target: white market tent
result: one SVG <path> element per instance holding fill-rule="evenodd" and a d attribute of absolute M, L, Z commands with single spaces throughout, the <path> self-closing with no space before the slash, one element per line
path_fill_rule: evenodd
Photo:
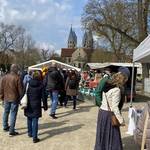
<path fill-rule="evenodd" d="M 146 63 L 150 63 L 150 35 L 148 35 L 140 44 L 135 50 L 134 48 L 133 55 L 133 62 L 139 62 Z"/>
<path fill-rule="evenodd" d="M 98 69 L 105 68 L 111 66 L 116 66 L 120 67 L 118 66 L 127 67 L 132 67 L 133 65 L 133 63 L 110 63 L 106 62 L 108 63 L 87 63 L 87 64 L 90 68 L 91 69 Z M 135 67 L 136 67 L 140 69 L 142 67 L 141 64 L 142 63 L 135 63 Z"/>
<path fill-rule="evenodd" d="M 133 55 L 133 62 L 135 65 L 135 62 L 148 63 L 150 63 L 150 35 L 148 35 L 140 44 L 135 50 L 134 48 Z M 150 78 L 145 78 L 144 81 L 144 91 L 148 93 L 150 93 L 150 87 L 149 89 L 150 83 Z M 134 71 L 134 66 L 133 68 L 133 73 Z"/>
<path fill-rule="evenodd" d="M 53 60 L 48 60 L 50 61 L 46 61 L 42 63 L 41 63 L 31 66 L 28 67 L 28 70 L 42 70 L 42 68 L 46 67 L 50 67 L 51 65 L 55 63 L 57 66 L 63 69 L 71 69 L 75 70 L 79 72 L 81 69 L 67 64 L 65 63 L 63 63 L 59 61 Z"/>
<path fill-rule="evenodd" d="M 133 86 L 134 74 L 134 70 L 135 62 L 148 63 L 150 63 L 150 35 L 148 35 L 139 45 L 135 50 L 134 48 L 133 55 L 133 63 L 132 76 L 131 91 L 130 107 L 131 106 L 129 109 L 129 112 L 133 112 L 134 110 L 134 108 L 132 106 L 132 102 Z M 128 133 L 132 135 L 133 135 L 133 131 L 135 128 L 136 127 L 135 122 L 131 116 L 129 115 L 130 116 L 129 119 Z M 144 87 L 146 83 L 148 88 L 147 89 L 149 90 L 150 83 L 150 79 L 146 78 L 148 79 L 144 81 L 147 81 L 144 83 Z M 142 138 L 142 147 L 144 150 L 144 143 Z M 146 125 L 145 127 L 144 125 L 144 131 L 145 129 Z M 144 89 L 145 91 L 145 86 Z"/>

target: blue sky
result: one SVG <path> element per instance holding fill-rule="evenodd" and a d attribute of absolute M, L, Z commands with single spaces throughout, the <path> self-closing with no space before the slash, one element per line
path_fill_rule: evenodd
<path fill-rule="evenodd" d="M 78 39 L 78 46 L 82 45 L 81 44 L 81 40 L 83 35 L 83 31 L 81 29 L 81 15 L 83 12 L 83 8 L 87 2 L 89 0 L 0 0 L 0 22 L 4 22 L 4 23 L 21 25 L 25 28 L 30 32 L 34 40 L 42 47 L 48 47 L 51 49 L 59 50 L 63 47 L 67 47 L 67 41 L 71 24 L 77 35 Z"/>

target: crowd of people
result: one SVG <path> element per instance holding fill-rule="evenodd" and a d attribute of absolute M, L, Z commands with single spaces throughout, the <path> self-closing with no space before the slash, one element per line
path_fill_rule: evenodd
<path fill-rule="evenodd" d="M 120 67 L 117 72 L 113 73 L 110 68 L 106 68 L 105 72 L 93 71 L 87 72 L 85 71 L 80 74 L 74 70 L 66 70 L 62 68 L 58 68 L 56 64 L 52 64 L 49 68 L 45 68 L 41 71 L 37 70 L 32 71 L 31 69 L 28 73 L 23 72 L 22 74 L 18 74 L 19 69 L 18 65 L 14 64 L 10 67 L 10 72 L 3 76 L 1 80 L 0 91 L 0 100 L 4 102 L 3 125 L 3 130 L 7 132 L 8 131 L 10 136 L 15 136 L 19 134 L 15 129 L 15 125 L 20 101 L 26 91 L 28 100 L 27 106 L 24 110 L 24 114 L 27 118 L 27 122 L 28 136 L 33 138 L 33 143 L 36 143 L 40 141 L 38 137 L 38 122 L 40 117 L 42 117 L 42 107 L 46 112 L 48 109 L 48 102 L 47 100 L 49 96 L 51 100 L 50 110 L 49 114 L 52 119 L 57 119 L 56 113 L 58 105 L 66 107 L 69 99 L 73 99 L 73 110 L 76 110 L 77 100 L 77 96 L 80 88 L 84 87 L 88 87 L 90 89 L 95 90 L 95 99 L 96 105 L 100 107 L 98 114 L 97 123 L 96 140 L 94 150 L 123 150 L 122 142 L 120 132 L 120 126 L 124 126 L 125 124 L 123 117 L 121 113 L 122 108 L 125 101 L 125 85 L 127 81 L 130 76 L 130 71 L 124 67 Z M 114 118 L 118 122 L 114 125 L 112 122 Z M 139 119 L 140 125 L 143 119 Z M 10 116 L 10 122 L 8 122 L 9 114 Z M 141 139 L 141 137 L 135 136 L 136 138 Z M 145 112 L 141 116 L 146 116 Z M 139 133 L 138 129 L 134 132 Z M 145 108 L 145 111 L 148 110 L 149 113 L 149 109 Z"/>
<path fill-rule="evenodd" d="M 12 136 L 18 135 L 19 133 L 15 131 L 15 126 L 17 115 L 18 109 L 20 102 L 21 99 L 25 93 L 25 91 L 27 91 L 27 95 L 28 101 L 27 106 L 24 110 L 24 114 L 27 118 L 27 120 L 28 136 L 33 138 L 33 142 L 36 143 L 40 141 L 38 137 L 38 121 L 41 116 L 42 118 L 42 108 L 43 108 L 45 112 L 48 108 L 48 104 L 47 100 L 49 96 L 51 99 L 51 104 L 50 111 L 49 115 L 54 119 L 57 119 L 56 112 L 58 104 L 62 106 L 67 107 L 68 100 L 71 98 L 73 99 L 73 110 L 76 110 L 76 105 L 78 90 L 78 86 L 80 78 L 76 71 L 75 70 L 71 70 L 67 71 L 60 68 L 59 70 L 56 65 L 57 64 L 53 64 L 48 68 L 43 70 L 45 71 L 37 71 L 39 70 L 34 71 L 30 71 L 27 73 L 18 74 L 19 70 L 19 69 L 18 65 L 14 64 L 13 64 L 10 69 L 10 73 L 8 73 L 2 77 L 0 89 L 0 98 L 4 103 L 3 126 L 3 130 L 5 131 L 9 131 L 9 135 Z M 9 113 L 10 115 L 10 121 L 8 124 Z M 43 104 L 40 104 L 42 100 Z"/>

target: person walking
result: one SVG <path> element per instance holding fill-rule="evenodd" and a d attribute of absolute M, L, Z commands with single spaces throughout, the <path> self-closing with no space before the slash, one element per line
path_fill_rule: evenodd
<path fill-rule="evenodd" d="M 29 84 L 29 82 L 32 78 L 31 74 L 32 76 L 32 71 L 31 70 L 24 76 L 23 83 L 24 88 L 28 82 Z"/>
<path fill-rule="evenodd" d="M 69 97 L 72 97 L 73 99 L 73 109 L 76 109 L 76 102 L 77 98 L 78 90 L 79 81 L 77 76 L 74 70 L 72 70 L 69 75 L 66 81 L 65 87 L 66 91 L 67 99 L 66 97 L 65 104 L 64 104 L 66 108 Z"/>
<path fill-rule="evenodd" d="M 59 91 L 62 89 L 63 85 L 63 79 L 61 75 L 56 66 L 56 64 L 52 64 L 52 65 L 49 69 L 47 74 L 44 80 L 44 84 L 46 88 L 46 89 L 50 96 L 52 101 L 50 113 L 50 115 L 53 119 L 57 119 L 56 115 L 56 111 L 58 103 L 58 99 Z"/>
<path fill-rule="evenodd" d="M 41 101 L 43 101 L 43 107 L 45 111 L 48 109 L 47 102 L 47 97 L 45 93 L 45 89 L 43 84 L 40 78 L 40 73 L 38 71 L 34 71 L 32 75 L 32 79 L 29 81 L 29 85 L 27 91 L 27 96 L 28 100 L 27 107 L 24 111 L 24 114 L 27 118 L 28 136 L 33 138 L 33 143 L 36 143 L 40 141 L 40 139 L 38 137 L 38 122 L 40 117 L 42 117 L 42 110 Z"/>
<path fill-rule="evenodd" d="M 19 69 L 18 65 L 14 64 L 12 64 L 10 69 L 10 73 L 6 74 L 2 79 L 0 89 L 0 98 L 3 102 L 4 100 L 4 105 L 3 122 L 3 130 L 5 131 L 9 131 L 9 135 L 12 136 L 18 135 L 19 133 L 15 131 L 15 126 L 17 115 L 19 103 L 20 99 L 22 95 L 22 86 L 21 82 L 20 77 L 18 74 Z M 10 124 L 8 124 L 8 123 L 9 113 L 10 115 Z"/>
<path fill-rule="evenodd" d="M 112 79 L 107 80 L 104 89 L 103 87 L 102 103 L 100 107 L 99 114 L 98 112 L 97 124 L 96 141 L 94 150 L 123 150 L 120 132 L 120 126 L 113 126 L 111 119 L 111 112 L 113 112 L 118 120 L 120 125 L 124 125 L 125 123 L 120 111 L 119 104 L 121 101 L 121 88 L 126 82 L 128 78 L 120 72 L 115 74 L 112 77 Z"/>

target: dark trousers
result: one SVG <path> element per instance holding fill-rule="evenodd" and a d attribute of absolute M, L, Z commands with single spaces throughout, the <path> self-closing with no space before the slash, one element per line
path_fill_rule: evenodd
<path fill-rule="evenodd" d="M 63 103 L 65 103 L 66 95 L 66 91 L 63 90 L 59 92 L 59 102 L 62 107 Z"/>
<path fill-rule="evenodd" d="M 35 117 L 31 118 L 33 117 L 27 117 L 27 121 L 28 131 L 28 135 L 33 137 L 33 139 L 35 139 L 39 136 L 37 136 L 38 132 L 38 122 L 39 118 Z"/>
<path fill-rule="evenodd" d="M 76 102 L 77 98 L 76 95 L 71 97 L 73 98 L 73 109 L 76 109 Z M 70 97 L 71 96 L 66 96 L 65 102 L 64 105 L 67 106 L 68 100 Z"/>

